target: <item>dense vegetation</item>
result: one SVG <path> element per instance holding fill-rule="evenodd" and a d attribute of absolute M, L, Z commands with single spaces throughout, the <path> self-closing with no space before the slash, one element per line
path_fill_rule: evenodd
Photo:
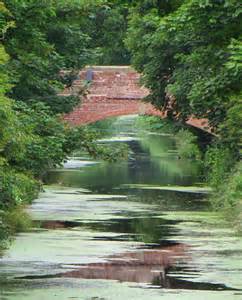
<path fill-rule="evenodd" d="M 102 23 L 109 22 L 103 27 L 110 36 L 107 29 L 114 20 L 106 16 L 110 13 L 105 1 L 63 1 L 8 0 L 0 2 L 0 144 L 0 239 L 8 234 L 8 231 L 21 229 L 27 217 L 21 218 L 22 213 L 20 207 L 34 199 L 37 195 L 41 186 L 41 181 L 47 170 L 61 164 L 74 149 L 84 149 L 94 156 L 98 156 L 110 160 L 116 159 L 125 152 L 117 149 L 108 150 L 102 146 L 98 146 L 95 141 L 96 136 L 94 132 L 86 128 L 72 128 L 61 121 L 61 114 L 71 111 L 80 101 L 82 92 L 68 96 L 59 96 L 65 85 L 69 86 L 76 77 L 77 71 L 84 66 L 100 60 L 108 62 L 109 53 L 104 46 L 108 37 L 103 37 L 104 41 L 98 41 L 103 35 L 103 31 L 97 35 L 97 27 Z M 63 70 L 71 71 L 66 73 L 60 72 Z M 112 41 L 107 46 L 110 50 Z M 119 52 L 113 54 L 119 56 Z M 6 220 L 10 221 L 6 226 Z M 120 38 L 122 44 L 124 39 Z M 116 50 L 120 48 L 118 44 Z M 118 9 L 117 5 L 114 10 Z"/>
<path fill-rule="evenodd" d="M 61 114 L 71 111 L 79 102 L 82 92 L 65 97 L 59 95 L 65 85 L 70 85 L 75 78 L 79 69 L 88 64 L 127 64 L 132 63 L 137 70 L 143 73 L 143 82 L 151 91 L 151 95 L 146 99 L 158 107 L 168 110 L 168 118 L 182 123 L 192 115 L 208 119 L 210 126 L 216 137 L 205 155 L 205 165 L 208 172 L 208 179 L 218 196 L 214 202 L 216 207 L 238 207 L 241 196 L 241 164 L 239 163 L 241 142 L 241 132 L 240 127 L 242 115 L 241 86 L 242 69 L 241 10 L 239 0 L 148 0 L 142 1 L 74 0 L 41 0 L 0 0 L 0 202 L 1 218 L 6 215 L 2 211 L 32 200 L 38 193 L 42 178 L 48 169 L 57 166 L 75 149 L 85 148 L 93 155 L 101 155 L 111 159 L 110 155 L 105 149 L 96 147 L 93 133 L 84 128 L 72 128 L 60 121 Z M 229 189 L 224 191 L 226 181 Z M 70 70 L 66 74 L 60 70 Z M 0 227 L 5 225 L 0 220 Z M 193 140 L 191 136 L 186 137 Z"/>
<path fill-rule="evenodd" d="M 131 8 L 126 43 L 131 53 L 132 63 L 143 75 L 143 83 L 152 90 L 148 100 L 158 107 L 168 110 L 168 116 L 172 119 L 182 123 L 192 115 L 208 119 L 210 127 L 216 135 L 212 144 L 205 155 L 205 166 L 208 182 L 213 186 L 215 193 L 212 202 L 216 208 L 235 208 L 235 212 L 240 205 L 242 184 L 241 177 L 241 165 L 239 161 L 241 153 L 242 94 L 241 89 L 242 72 L 241 9 L 239 1 L 229 0 L 210 0 L 206 1 L 196 0 L 174 1 L 145 1 Z"/>

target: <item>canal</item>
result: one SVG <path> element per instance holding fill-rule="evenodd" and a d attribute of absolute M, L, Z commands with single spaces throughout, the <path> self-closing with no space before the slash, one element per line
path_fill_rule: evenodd
<path fill-rule="evenodd" d="M 60 168 L 52 171 L 48 174 L 43 192 L 27 209 L 33 220 L 35 226 L 30 232 L 18 234 L 0 259 L 0 300 L 51 300 L 55 299 L 114 300 L 149 299 L 153 300 L 226 299 L 242 299 L 242 238 L 217 214 L 211 211 L 207 198 L 209 190 L 201 184 L 199 165 L 192 161 L 180 159 L 177 153 L 176 144 L 173 135 L 138 130 L 135 126 L 137 116 L 127 116 L 116 119 L 105 138 L 99 142 L 114 145 L 128 144 L 130 153 L 128 160 L 114 163 L 93 160 L 86 153 L 76 153 Z"/>

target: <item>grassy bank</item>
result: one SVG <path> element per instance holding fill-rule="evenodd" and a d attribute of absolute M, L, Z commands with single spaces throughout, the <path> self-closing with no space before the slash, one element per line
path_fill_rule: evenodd
<path fill-rule="evenodd" d="M 1 184 L 0 189 L 1 193 L 0 194 L 0 251 L 6 248 L 11 238 L 16 232 L 29 230 L 31 226 L 30 218 L 24 210 L 25 205 L 32 202 L 33 199 L 37 197 L 41 186 L 39 180 L 35 179 L 29 174 L 28 175 L 20 172 L 17 172 L 11 168 L 5 168 L 0 169 L 0 182 Z"/>
<path fill-rule="evenodd" d="M 11 240 L 12 236 L 18 232 L 25 232 L 31 230 L 32 226 L 32 221 L 30 217 L 26 211 L 25 210 L 25 206 L 21 205 L 18 206 L 14 207 L 13 207 L 3 211 L 2 209 L 0 212 L 0 252 L 7 248 Z"/>
<path fill-rule="evenodd" d="M 210 199 L 213 209 L 221 212 L 225 217 L 231 221 L 238 231 L 242 232 L 242 162 L 235 159 L 229 148 L 219 146 L 215 146 L 210 148 L 206 153 L 204 161 L 204 167 L 206 171 L 206 179 L 209 184 L 212 188 L 213 192 Z"/>

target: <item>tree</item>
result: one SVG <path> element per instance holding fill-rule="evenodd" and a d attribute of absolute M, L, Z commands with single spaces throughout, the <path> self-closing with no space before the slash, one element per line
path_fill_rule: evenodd
<path fill-rule="evenodd" d="M 64 89 L 63 79 L 60 75 L 60 71 L 64 69 L 80 69 L 90 61 L 93 57 L 94 50 L 89 48 L 90 38 L 82 26 L 85 20 L 89 18 L 90 11 L 92 10 L 95 3 L 88 9 L 86 3 L 82 1 L 67 2 L 65 1 L 43 1 L 37 2 L 33 0 L 29 1 L 22 0 L 18 1 L 14 0 L 5 0 L 6 6 L 10 12 L 10 19 L 15 21 L 15 27 L 7 31 L 4 42 L 5 48 L 11 59 L 9 60 L 8 67 L 11 71 L 11 78 L 14 86 L 9 94 L 12 98 L 26 102 L 44 102 L 55 113 L 69 112 L 80 101 L 78 97 L 62 97 L 58 95 Z"/>
<path fill-rule="evenodd" d="M 229 48 L 232 39 L 239 39 L 241 28 L 241 16 L 238 1 L 206 1 L 190 0 L 180 3 L 174 2 L 174 8 L 161 17 L 158 8 L 147 12 L 139 19 L 140 14 L 131 15 L 128 33 L 127 44 L 133 56 L 134 63 L 138 70 L 144 73 L 143 79 L 147 87 L 151 89 L 150 101 L 158 107 L 169 108 L 171 103 L 167 100 L 167 95 L 171 95 L 176 99 L 172 103 L 172 109 L 183 121 L 193 114 L 199 117 L 209 118 L 210 124 L 215 130 L 226 119 L 226 111 L 230 95 L 239 93 L 241 86 L 241 69 L 237 69 L 237 73 L 231 71 L 226 66 L 230 56 Z"/>

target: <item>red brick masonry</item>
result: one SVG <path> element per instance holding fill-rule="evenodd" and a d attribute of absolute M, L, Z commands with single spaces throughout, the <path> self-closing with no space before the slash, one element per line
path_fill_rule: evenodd
<path fill-rule="evenodd" d="M 152 104 L 143 102 L 142 99 L 149 94 L 148 90 L 140 85 L 140 74 L 129 66 L 95 66 L 91 68 L 92 72 L 92 80 L 88 89 L 88 93 L 82 101 L 82 103 L 78 106 L 69 114 L 65 115 L 64 119 L 72 125 L 77 125 L 86 124 L 111 117 L 117 116 L 134 114 L 145 115 L 153 115 L 163 117 L 165 117 L 164 113 L 158 110 Z M 72 91 L 77 92 L 81 89 L 85 81 L 88 68 L 86 68 L 79 73 L 79 79 L 75 81 L 71 89 Z M 207 120 L 191 118 L 188 122 L 191 125 L 204 129 L 207 127 Z M 68 95 L 72 92 L 66 88 L 62 95 Z"/>

